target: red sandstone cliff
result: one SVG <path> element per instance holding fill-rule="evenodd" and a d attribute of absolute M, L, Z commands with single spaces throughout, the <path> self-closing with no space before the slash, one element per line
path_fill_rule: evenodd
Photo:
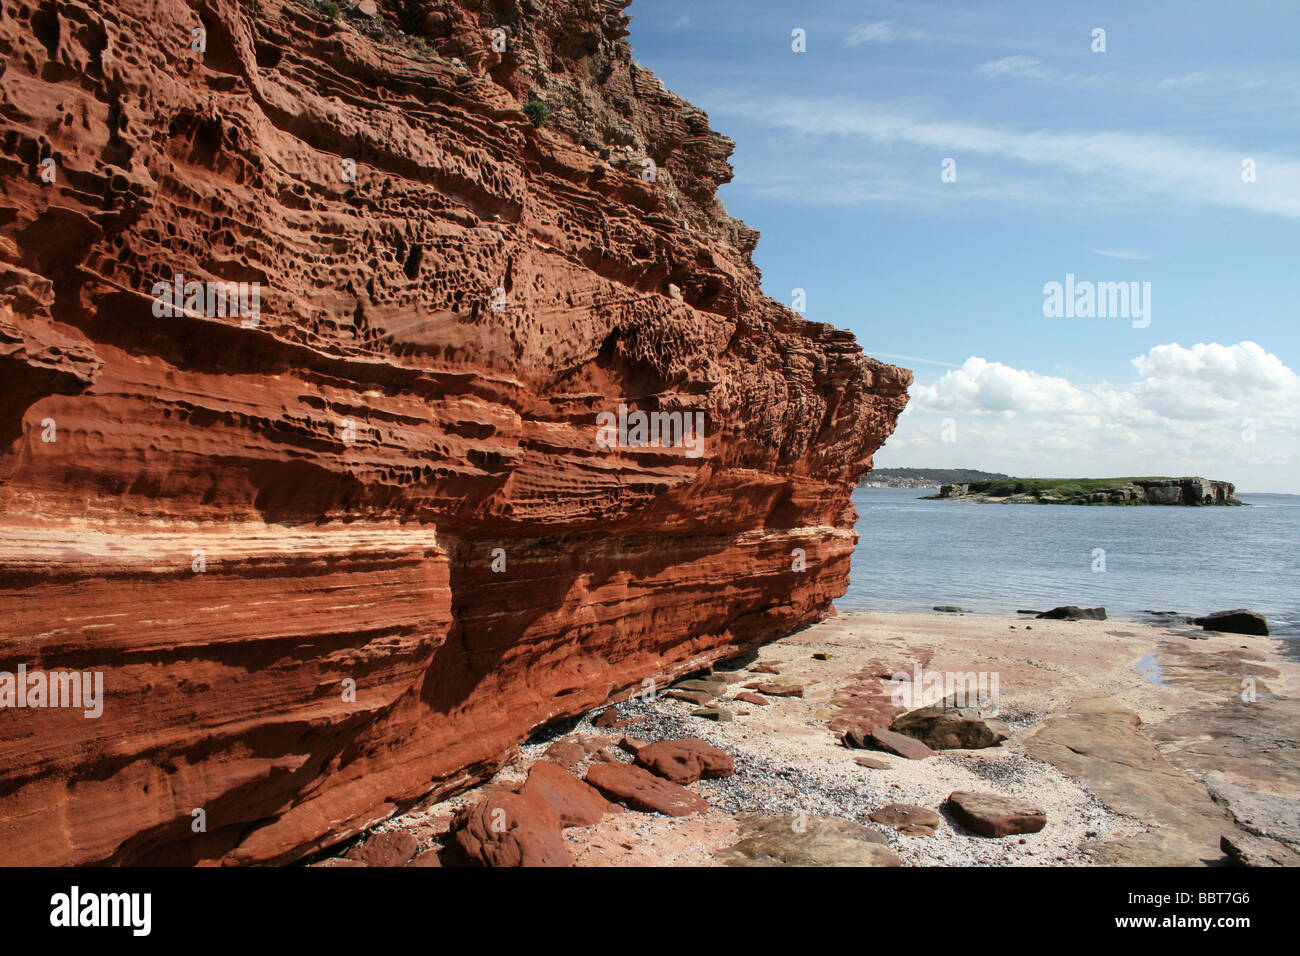
<path fill-rule="evenodd" d="M 349 836 L 424 795 L 483 777 L 536 725 L 593 707 L 649 677 L 674 674 L 817 620 L 845 589 L 854 537 L 849 493 L 904 406 L 911 373 L 864 357 L 849 334 L 805 320 L 762 295 L 750 255 L 758 234 L 726 215 L 714 192 L 729 176 L 730 142 L 629 57 L 625 3 L 596 0 L 380 0 L 383 18 L 323 15 L 311 0 L 0 0 L 0 669 L 102 671 L 103 716 L 56 708 L 0 709 L 0 863 L 284 862 Z M 696 409 L 706 416 L 706 453 L 598 445 L 595 416 L 624 402 L 635 409 Z M 188 279 L 259 283 L 261 316 L 155 315 L 155 282 Z M 535 130 L 520 107 L 533 97 L 549 105 L 550 124 Z M 806 550 L 807 571 L 792 571 L 794 548 Z"/>

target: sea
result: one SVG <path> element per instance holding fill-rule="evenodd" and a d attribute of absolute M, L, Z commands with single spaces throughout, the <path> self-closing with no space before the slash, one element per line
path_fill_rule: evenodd
<path fill-rule="evenodd" d="M 927 611 L 937 606 L 958 607 L 970 612 L 1014 615 L 1019 610 L 1047 610 L 1056 606 L 1105 607 L 1109 617 L 1151 621 L 1153 611 L 1196 616 L 1219 610 L 1246 608 L 1265 615 L 1273 634 L 1289 640 L 1290 656 L 1300 654 L 1300 495 L 1239 494 L 1243 507 L 1090 506 L 1003 504 L 922 499 L 937 491 L 859 487 L 853 494 L 859 535 L 848 592 L 835 603 L 840 610 Z"/>

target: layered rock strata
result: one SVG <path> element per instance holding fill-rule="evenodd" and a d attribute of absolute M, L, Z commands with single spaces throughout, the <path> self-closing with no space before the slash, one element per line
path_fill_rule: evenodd
<path fill-rule="evenodd" d="M 845 590 L 855 538 L 850 493 L 904 406 L 911 373 L 864 357 L 851 335 L 805 319 L 763 295 L 750 255 L 759 237 L 716 200 L 732 144 L 630 57 L 624 3 L 595 0 L 469 0 L 341 5 L 275 0 L 0 0 L 0 672 L 102 678 L 102 712 L 0 696 L 0 864 L 284 863 L 342 840 L 428 795 L 451 792 L 489 775 L 529 730 L 815 622 Z M 671 414 L 672 440 L 646 445 L 635 413 Z M 547 125 L 534 127 L 528 103 L 545 104 Z"/>

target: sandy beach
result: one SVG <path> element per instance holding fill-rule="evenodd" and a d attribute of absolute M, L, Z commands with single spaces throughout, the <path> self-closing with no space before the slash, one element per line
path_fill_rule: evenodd
<path fill-rule="evenodd" d="M 1248 849 L 1252 859 L 1291 864 L 1300 840 L 1300 749 L 1296 745 L 1300 665 L 1284 657 L 1279 639 L 1206 632 L 1186 624 L 1164 626 L 1126 621 L 1071 621 L 945 613 L 856 613 L 837 616 L 713 669 L 727 689 L 711 705 L 731 712 L 730 722 L 690 716 L 700 705 L 658 693 L 617 703 L 618 728 L 592 726 L 597 710 L 526 743 L 491 781 L 447 800 L 392 818 L 316 864 L 356 864 L 367 858 L 363 848 L 403 834 L 414 836 L 426 866 L 446 842 L 455 813 L 491 794 L 518 786 L 538 759 L 559 759 L 579 777 L 595 762 L 630 762 L 637 743 L 696 736 L 732 756 L 735 774 L 689 785 L 711 809 L 684 817 L 633 811 L 608 813 L 596 825 L 565 828 L 563 838 L 577 865 L 705 866 L 752 863 L 791 864 L 838 862 L 836 819 L 871 828 L 903 865 L 1215 865 L 1228 862 L 1221 838 Z M 997 679 L 997 713 L 1011 737 L 995 747 L 938 751 L 924 760 L 844 746 L 839 730 L 858 716 L 892 712 L 889 701 L 905 684 L 893 676 L 976 672 Z M 1038 832 L 999 838 L 981 836 L 956 823 L 944 802 L 953 791 L 980 791 L 1020 799 L 1043 811 L 1048 823 Z M 942 818 L 932 835 L 912 835 L 868 816 L 892 803 L 937 810 Z M 766 682 L 769 695 L 744 686 Z M 797 686 L 803 696 L 779 696 Z"/>

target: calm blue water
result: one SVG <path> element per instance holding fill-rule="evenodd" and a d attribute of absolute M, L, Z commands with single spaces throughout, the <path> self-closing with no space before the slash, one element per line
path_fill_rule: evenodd
<path fill-rule="evenodd" d="M 917 500 L 931 491 L 863 488 L 854 492 L 859 539 L 848 593 L 835 603 L 842 610 L 928 610 L 936 605 L 955 605 L 974 612 L 1012 614 L 1018 609 L 1045 610 L 1058 605 L 1105 606 L 1110 616 L 1142 618 L 1145 610 L 1196 614 L 1241 607 L 1264 613 L 1274 634 L 1300 639 L 1300 495 L 1241 495 L 1251 507 L 1100 507 L 992 504 Z M 1093 572 L 1094 548 L 1105 550 L 1105 572 Z"/>

